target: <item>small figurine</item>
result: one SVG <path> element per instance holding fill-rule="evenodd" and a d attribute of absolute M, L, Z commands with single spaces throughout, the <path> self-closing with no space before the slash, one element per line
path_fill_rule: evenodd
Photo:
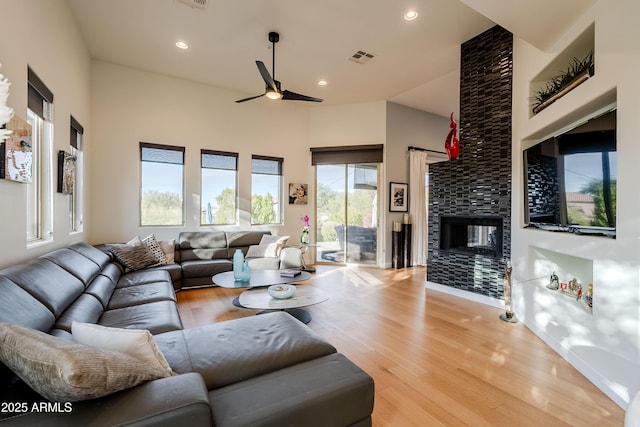
<path fill-rule="evenodd" d="M 576 301 L 580 300 L 582 297 L 582 286 L 579 282 L 577 285 L 577 289 L 576 293 L 577 293 L 576 297 Z"/>
<path fill-rule="evenodd" d="M 548 285 L 546 287 L 549 289 L 553 290 L 557 290 L 559 287 L 559 279 L 555 272 L 555 270 L 550 277 L 550 281 Z"/>

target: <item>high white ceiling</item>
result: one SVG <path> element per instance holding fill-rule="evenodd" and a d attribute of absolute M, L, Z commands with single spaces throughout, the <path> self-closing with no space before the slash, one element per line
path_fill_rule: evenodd
<path fill-rule="evenodd" d="M 236 99 L 264 93 L 264 85 L 254 62 L 259 59 L 272 71 L 272 49 L 267 35 L 271 31 L 280 32 L 280 41 L 276 46 L 276 77 L 283 89 L 325 99 L 322 105 L 328 105 L 387 100 L 444 116 L 458 111 L 459 91 L 458 87 L 460 44 L 498 23 L 542 50 L 546 50 L 597 0 L 385 0 L 327 0 L 314 2 L 297 0 L 197 0 L 207 6 L 203 9 L 189 7 L 178 0 L 68 0 L 92 58 L 204 83 L 238 92 Z M 363 65 L 349 59 L 358 49 L 373 54 L 374 58 Z M 407 9 L 417 9 L 420 15 L 415 21 L 405 21 L 402 16 Z M 184 40 L 191 47 L 185 51 L 175 48 L 176 40 Z M 249 102 L 273 102 L 263 97 Z M 321 78 L 329 83 L 325 86 L 316 85 Z"/>

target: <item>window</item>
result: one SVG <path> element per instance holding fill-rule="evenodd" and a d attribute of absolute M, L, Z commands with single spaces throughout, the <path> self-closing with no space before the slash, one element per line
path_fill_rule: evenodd
<path fill-rule="evenodd" d="M 81 232 L 83 228 L 83 202 L 82 198 L 83 194 L 83 158 L 82 147 L 83 127 L 71 115 L 70 122 L 70 157 L 69 161 L 75 166 L 72 170 L 73 175 L 73 187 L 69 197 L 69 212 L 70 228 L 71 232 Z"/>
<path fill-rule="evenodd" d="M 201 150 L 201 210 L 200 221 L 201 225 L 223 225 L 236 224 L 237 220 L 237 162 L 238 154 L 234 153 L 206 150 Z"/>
<path fill-rule="evenodd" d="M 178 147 L 140 142 L 141 162 L 140 226 L 160 226 L 183 225 L 184 221 L 183 209 L 184 203 L 183 193 L 184 183 L 184 147 Z"/>
<path fill-rule="evenodd" d="M 27 223 L 27 243 L 33 243 L 53 239 L 53 114 L 53 94 L 33 71 L 28 67 L 28 102 L 27 121 L 31 128 L 32 172 L 31 181 L 27 183 L 27 211 L 26 215 Z"/>
<path fill-rule="evenodd" d="M 280 224 L 282 216 L 282 169 L 283 159 L 271 157 L 252 155 L 252 180 L 251 184 L 252 188 L 251 203 L 251 223 L 255 225 L 264 224 Z"/>

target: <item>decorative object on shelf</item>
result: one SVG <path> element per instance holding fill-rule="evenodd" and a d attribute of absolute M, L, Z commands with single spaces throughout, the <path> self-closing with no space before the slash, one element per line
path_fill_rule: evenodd
<path fill-rule="evenodd" d="M 538 91 L 533 98 L 534 102 L 532 110 L 535 115 L 588 79 L 594 75 L 594 71 L 593 52 L 590 52 L 584 59 L 580 60 L 574 57 L 572 62 L 567 70 L 556 76 L 546 83 L 545 88 Z"/>
<path fill-rule="evenodd" d="M 250 269 L 247 261 L 245 261 L 243 253 L 241 249 L 236 249 L 233 258 L 233 267 L 234 279 L 237 281 L 245 282 L 249 281 L 250 277 Z"/>
<path fill-rule="evenodd" d="M 404 183 L 390 182 L 389 201 L 389 212 L 408 212 L 408 184 Z"/>
<path fill-rule="evenodd" d="M 511 287 L 512 283 L 511 280 L 512 266 L 510 261 L 507 261 L 505 268 L 505 272 L 503 284 L 504 290 L 505 312 L 499 316 L 501 320 L 511 323 L 517 323 L 517 318 L 516 320 L 515 314 L 512 309 Z"/>
<path fill-rule="evenodd" d="M 559 279 L 555 271 L 551 274 L 549 283 L 546 287 L 549 289 L 554 290 L 558 290 L 559 286 Z"/>
<path fill-rule="evenodd" d="M 287 299 L 291 298 L 295 295 L 296 289 L 295 285 L 283 284 L 278 285 L 273 285 L 268 287 L 268 292 L 271 297 L 277 299 Z"/>
<path fill-rule="evenodd" d="M 593 293 L 593 284 L 589 283 L 584 298 L 585 303 L 590 307 L 592 307 Z"/>
<path fill-rule="evenodd" d="M 308 215 L 306 215 L 300 218 L 303 222 L 303 226 L 301 234 L 300 242 L 303 244 L 309 244 L 310 242 L 310 219 Z"/>
<path fill-rule="evenodd" d="M 450 160 L 457 159 L 459 154 L 459 140 L 456 134 L 457 129 L 457 125 L 453 117 L 453 111 L 450 115 L 450 130 L 446 138 L 445 143 L 445 148 Z"/>
<path fill-rule="evenodd" d="M 296 183 L 289 183 L 289 204 L 302 205 L 308 205 L 308 184 Z"/>

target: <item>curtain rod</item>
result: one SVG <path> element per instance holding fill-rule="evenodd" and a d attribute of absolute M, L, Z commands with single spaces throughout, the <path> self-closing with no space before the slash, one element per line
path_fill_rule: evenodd
<path fill-rule="evenodd" d="M 414 150 L 419 151 L 431 152 L 436 153 L 443 154 L 447 154 L 446 152 L 428 149 L 423 148 L 419 147 L 412 146 L 408 146 L 408 151 Z"/>

